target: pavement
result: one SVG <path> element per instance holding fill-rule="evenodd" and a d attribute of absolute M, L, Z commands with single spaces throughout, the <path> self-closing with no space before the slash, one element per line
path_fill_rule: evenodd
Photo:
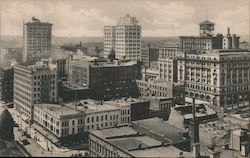
<path fill-rule="evenodd" d="M 68 149 L 67 148 L 50 151 L 44 150 L 41 145 L 38 144 L 34 139 L 30 138 L 28 138 L 28 140 L 29 144 L 23 146 L 31 155 L 33 157 L 68 157 L 76 154 L 80 154 L 78 150 L 74 150 Z M 26 130 L 29 135 L 30 131 L 30 128 L 28 124 L 21 119 L 17 113 L 14 108 L 8 108 L 8 109 L 14 120 L 19 126 L 20 127 L 14 127 L 14 134 L 15 140 L 20 142 L 19 139 L 19 137 L 24 133 L 22 132 Z M 81 150 L 80 152 L 81 152 L 83 156 L 86 151 L 87 153 L 86 149 L 85 151 Z"/>

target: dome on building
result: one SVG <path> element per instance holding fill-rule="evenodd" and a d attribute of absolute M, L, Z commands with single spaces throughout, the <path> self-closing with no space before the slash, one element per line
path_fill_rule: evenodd
<path fill-rule="evenodd" d="M 10 140 L 10 141 L 14 139 L 13 128 L 13 123 L 14 125 L 13 119 L 11 115 L 7 109 L 3 107 L 0 107 L 0 139 L 5 140 Z"/>
<path fill-rule="evenodd" d="M 206 20 L 198 24 L 203 25 L 212 25 L 216 24 L 208 20 Z"/>

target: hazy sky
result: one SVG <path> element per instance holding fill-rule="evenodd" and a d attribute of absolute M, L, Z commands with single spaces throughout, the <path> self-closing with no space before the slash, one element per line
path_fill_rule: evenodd
<path fill-rule="evenodd" d="M 231 32 L 242 35 L 249 35 L 250 24 L 249 15 L 250 5 L 249 0 L 135 0 L 131 1 L 127 0 L 52 0 L 48 1 L 30 0 L 21 0 L 17 1 L 9 0 L 0 0 L 2 13 L 2 34 L 7 35 L 21 35 L 23 19 L 29 22 L 32 16 L 44 21 L 53 23 L 53 35 L 58 36 L 103 36 L 103 29 L 104 25 L 110 25 L 115 24 L 118 19 L 128 13 L 132 16 L 137 17 L 142 27 L 142 36 L 168 36 L 191 35 L 198 35 L 198 23 L 206 19 L 208 14 L 208 19 L 216 23 L 215 32 L 226 33 L 227 27 L 231 27 Z"/>

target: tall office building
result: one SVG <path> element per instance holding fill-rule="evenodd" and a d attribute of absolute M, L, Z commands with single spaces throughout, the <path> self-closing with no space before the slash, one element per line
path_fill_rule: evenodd
<path fill-rule="evenodd" d="M 108 56 L 113 48 L 114 51 L 115 50 L 116 40 L 116 26 L 105 26 L 104 29 L 104 58 L 108 58 Z"/>
<path fill-rule="evenodd" d="M 24 24 L 23 29 L 23 37 L 24 47 L 22 59 L 23 62 L 29 64 L 33 64 L 41 58 L 47 58 L 50 56 L 52 41 L 52 25 L 51 23 L 41 22 L 40 20 L 33 17 L 31 22 L 28 22 Z"/>
<path fill-rule="evenodd" d="M 138 21 L 136 17 L 132 17 L 131 18 L 129 14 L 126 14 L 125 16 L 119 19 L 116 25 L 117 26 L 105 26 L 104 31 L 104 40 L 105 38 L 104 47 L 104 57 L 108 58 L 108 55 L 112 48 L 114 49 L 116 53 L 115 55 L 117 59 L 121 59 L 136 60 L 138 59 L 141 60 L 141 27 L 138 23 Z"/>
<path fill-rule="evenodd" d="M 14 68 L 14 104 L 16 111 L 20 113 L 22 118 L 26 120 L 27 119 L 32 122 L 33 120 L 34 106 L 35 104 L 44 103 L 53 103 L 58 101 L 57 88 L 57 72 L 55 68 L 52 68 L 47 64 L 40 63 L 40 64 L 26 66 L 20 65 L 15 65 Z"/>

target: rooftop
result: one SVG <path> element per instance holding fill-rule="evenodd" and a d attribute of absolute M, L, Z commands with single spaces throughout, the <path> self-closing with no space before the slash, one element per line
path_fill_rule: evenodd
<path fill-rule="evenodd" d="M 115 146 L 116 146 L 126 151 L 130 151 L 133 150 L 140 148 L 145 148 L 149 147 L 158 146 L 162 144 L 162 143 L 150 137 L 146 136 L 138 136 L 134 137 L 135 136 L 131 137 L 119 138 L 114 139 L 110 139 L 109 142 Z"/>
<path fill-rule="evenodd" d="M 80 115 L 84 114 L 79 110 L 76 110 L 72 108 L 65 105 L 55 104 L 36 104 L 35 107 L 40 109 L 49 114 L 59 119 L 59 118 L 69 116 L 73 116 Z"/>
<path fill-rule="evenodd" d="M 175 142 L 179 142 L 184 140 L 183 137 L 183 133 L 186 133 L 186 131 L 173 126 L 168 123 L 157 117 L 153 118 L 152 118 L 136 121 L 132 122 L 132 124 L 135 124 L 139 126 L 144 128 L 145 129 L 152 131 L 168 139 L 170 139 L 174 141 Z"/>
<path fill-rule="evenodd" d="M 138 132 L 131 128 L 130 127 L 122 126 L 123 127 L 110 128 L 99 130 L 92 131 L 90 132 L 104 139 L 107 139 L 112 137 L 116 137 L 136 135 Z"/>
<path fill-rule="evenodd" d="M 38 19 L 34 17 L 33 16 L 31 22 L 28 22 L 24 24 L 26 25 L 30 25 L 33 24 L 31 25 L 36 24 L 40 24 L 53 25 L 51 23 L 43 22 L 42 22 Z"/>
<path fill-rule="evenodd" d="M 135 157 L 152 157 L 152 155 L 155 157 L 175 157 L 179 155 L 182 151 L 172 146 L 170 146 L 166 145 L 159 141 L 153 138 L 140 133 L 131 128 L 132 127 L 127 127 L 123 126 L 123 127 L 110 128 L 106 129 L 91 131 L 90 132 L 90 133 L 95 135 L 107 142 L 120 149 Z M 185 156 L 189 156 L 190 157 L 189 153 L 183 152 L 184 157 Z"/>
<path fill-rule="evenodd" d="M 208 20 L 206 20 L 198 24 L 201 25 L 207 24 L 210 25 L 214 25 L 216 24 Z"/>
<path fill-rule="evenodd" d="M 79 104 L 78 102 L 77 110 L 84 111 L 86 111 L 87 115 L 89 113 L 94 113 L 108 111 L 119 110 L 119 108 L 117 107 L 112 106 L 105 102 L 98 101 L 90 99 L 86 99 L 88 100 L 81 100 Z M 71 107 L 75 107 L 75 102 L 71 101 L 72 102 L 68 102 L 65 104 Z"/>
<path fill-rule="evenodd" d="M 232 124 L 222 120 L 215 120 L 217 121 L 213 121 L 202 124 L 200 124 L 200 130 L 206 131 L 206 133 L 211 135 L 218 136 L 223 136 L 229 133 L 230 130 L 237 130 L 240 128 L 234 125 L 232 125 Z"/>
<path fill-rule="evenodd" d="M 81 85 L 77 83 L 70 81 L 65 81 L 67 82 L 63 82 L 63 86 L 70 89 L 75 90 L 77 90 L 88 89 L 87 85 Z"/>
<path fill-rule="evenodd" d="M 135 61 L 125 61 L 119 60 L 115 60 L 112 62 L 93 62 L 95 63 L 91 64 L 91 67 L 112 67 L 127 66 L 132 66 L 138 63 Z"/>
<path fill-rule="evenodd" d="M 180 156 L 181 151 L 182 152 L 182 156 L 187 157 L 192 157 L 192 154 L 187 152 L 183 152 L 183 151 L 173 146 L 163 146 L 161 147 L 149 148 L 141 150 L 137 150 L 131 151 L 132 152 L 130 153 L 136 157 L 153 157 L 151 156 L 156 157 L 176 157 Z"/>

